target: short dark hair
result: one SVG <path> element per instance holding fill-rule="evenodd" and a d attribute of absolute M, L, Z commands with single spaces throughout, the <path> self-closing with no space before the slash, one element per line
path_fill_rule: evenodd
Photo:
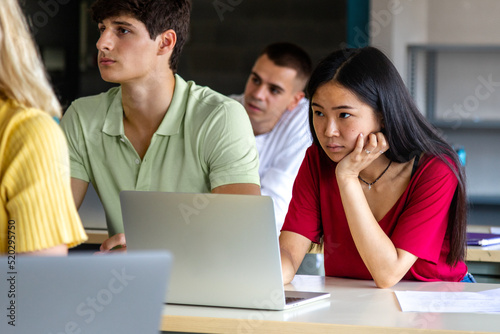
<path fill-rule="evenodd" d="M 465 250 L 467 215 L 467 204 L 465 172 L 456 153 L 419 111 L 397 70 L 389 59 L 379 50 L 373 47 L 366 47 L 358 49 L 344 49 L 333 52 L 321 61 L 312 73 L 306 89 L 306 94 L 310 101 L 318 88 L 328 82 L 336 82 L 353 93 L 362 101 L 371 107 L 381 117 L 384 127 L 382 131 L 386 137 L 390 148 L 384 153 L 390 161 L 405 162 L 411 160 L 418 154 L 424 152 L 438 157 L 449 166 L 458 179 L 458 185 L 453 198 L 449 212 L 448 233 L 450 240 L 450 252 L 446 262 L 452 265 L 465 258 Z M 312 109 L 310 107 L 309 124 L 315 144 L 321 147 L 314 131 Z"/>
<path fill-rule="evenodd" d="M 96 0 L 91 7 L 91 15 L 93 20 L 98 23 L 108 18 L 121 15 L 130 15 L 145 24 L 151 39 L 153 40 L 160 34 L 169 29 L 174 30 L 177 36 L 177 40 L 170 59 L 170 68 L 176 74 L 180 54 L 188 36 L 190 20 L 191 4 L 190 0 Z"/>
<path fill-rule="evenodd" d="M 291 68 L 297 71 L 297 78 L 303 81 L 305 85 L 311 74 L 312 70 L 312 63 L 308 53 L 298 46 L 294 44 L 285 42 L 278 42 L 266 46 L 258 56 L 266 55 L 275 64 L 279 66 Z"/>

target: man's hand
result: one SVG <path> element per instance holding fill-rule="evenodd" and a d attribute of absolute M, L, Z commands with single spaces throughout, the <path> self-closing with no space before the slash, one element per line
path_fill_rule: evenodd
<path fill-rule="evenodd" d="M 100 251 L 95 253 L 98 254 L 96 255 L 112 252 L 125 252 L 127 248 L 126 247 L 126 241 L 124 233 L 119 233 L 105 240 L 100 247 Z"/>

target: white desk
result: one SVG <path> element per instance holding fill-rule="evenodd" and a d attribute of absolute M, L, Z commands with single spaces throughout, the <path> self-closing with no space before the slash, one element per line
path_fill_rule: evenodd
<path fill-rule="evenodd" d="M 425 333 L 453 334 L 466 333 L 500 333 L 500 314 L 458 313 L 405 313 L 401 311 L 393 290 L 449 291 L 481 291 L 500 287 L 494 284 L 446 283 L 401 282 L 391 289 L 379 289 L 375 287 L 373 281 L 355 280 L 317 276 L 298 276 L 284 289 L 291 290 L 330 291 L 332 298 L 286 311 L 269 311 L 174 305 L 167 305 L 164 311 L 160 330 L 167 331 L 205 333 L 264 333 L 268 334 L 279 333 L 295 333 L 378 334 L 395 333 L 402 334 L 421 333 L 425 328 Z"/>

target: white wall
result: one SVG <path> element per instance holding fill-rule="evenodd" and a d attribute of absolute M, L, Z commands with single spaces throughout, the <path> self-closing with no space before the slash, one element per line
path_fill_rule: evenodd
<path fill-rule="evenodd" d="M 500 0 L 371 0 L 370 30 L 371 45 L 381 48 L 392 60 L 404 79 L 406 80 L 407 53 L 406 48 L 408 44 L 500 44 Z"/>
<path fill-rule="evenodd" d="M 423 44 L 428 43 L 428 0 L 372 0 L 370 12 L 370 31 L 371 45 L 379 48 L 385 52 L 391 59 L 405 81 L 407 78 L 407 52 L 406 48 L 408 44 Z"/>
<path fill-rule="evenodd" d="M 500 1 L 496 0 L 425 0 L 428 4 L 428 29 L 429 33 L 428 38 L 428 43 L 459 44 L 500 44 Z"/>

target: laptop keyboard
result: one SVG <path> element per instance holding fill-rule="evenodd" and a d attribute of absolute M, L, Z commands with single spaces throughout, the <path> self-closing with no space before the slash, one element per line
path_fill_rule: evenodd
<path fill-rule="evenodd" d="M 290 304 L 301 301 L 306 299 L 307 298 L 297 297 L 285 297 L 285 300 L 286 304 Z"/>

